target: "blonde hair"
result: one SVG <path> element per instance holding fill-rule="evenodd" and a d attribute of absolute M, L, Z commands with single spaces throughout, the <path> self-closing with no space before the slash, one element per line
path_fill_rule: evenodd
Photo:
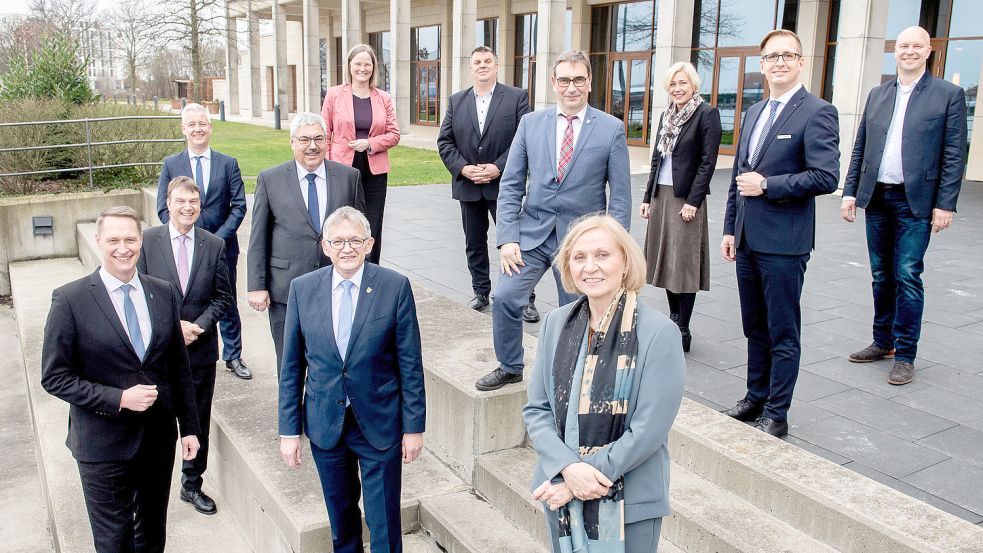
<path fill-rule="evenodd" d="M 702 81 L 695 67 L 689 62 L 681 61 L 673 64 L 666 73 L 663 80 L 663 88 L 668 91 L 672 80 L 677 73 L 682 72 L 691 83 L 695 95 L 700 89 Z"/>
<path fill-rule="evenodd" d="M 781 36 L 790 37 L 794 39 L 797 45 L 797 53 L 800 57 L 802 54 L 802 44 L 801 40 L 795 32 L 785 29 L 775 29 L 766 34 L 760 43 L 759 48 L 762 53 L 764 53 L 765 46 L 767 45 L 768 41 L 775 37 Z"/>
<path fill-rule="evenodd" d="M 344 74 L 345 84 L 351 84 L 353 81 L 351 73 L 351 63 L 354 57 L 358 54 L 364 52 L 368 53 L 371 59 L 373 67 L 369 83 L 372 88 L 377 87 L 378 75 L 378 60 L 373 48 L 366 44 L 357 44 L 349 50 Z"/>
<path fill-rule="evenodd" d="M 635 241 L 615 218 L 603 213 L 585 215 L 573 222 L 554 259 L 554 265 L 560 273 L 562 283 L 565 290 L 571 293 L 579 293 L 575 279 L 570 270 L 570 256 L 577 241 L 586 233 L 596 229 L 606 230 L 623 252 L 625 260 L 625 275 L 623 279 L 623 285 L 627 290 L 636 292 L 640 290 L 645 283 L 646 264 L 641 249 Z"/>
<path fill-rule="evenodd" d="M 99 215 L 96 220 L 97 226 L 97 234 L 101 233 L 104 220 L 110 217 L 125 218 L 130 219 L 135 222 L 138 232 L 142 231 L 142 221 L 139 215 L 135 209 L 129 206 L 115 206 L 104 209 Z"/>

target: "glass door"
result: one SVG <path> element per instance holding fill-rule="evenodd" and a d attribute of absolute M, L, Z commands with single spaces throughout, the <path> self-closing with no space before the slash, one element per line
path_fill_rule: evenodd
<path fill-rule="evenodd" d="M 760 57 L 755 50 L 741 50 L 717 49 L 714 66 L 714 83 L 711 103 L 720 111 L 722 130 L 720 154 L 735 155 L 743 119 L 750 106 L 765 98 L 766 83 L 760 71 Z"/>
<path fill-rule="evenodd" d="M 608 64 L 608 76 L 606 85 L 608 90 L 605 112 L 606 111 L 624 122 L 628 145 L 641 146 L 648 144 L 650 129 L 649 107 L 651 99 L 651 75 L 650 66 L 651 54 L 647 53 L 640 54 L 611 54 Z"/>
<path fill-rule="evenodd" d="M 414 89 L 411 98 L 413 104 L 411 108 L 414 123 L 425 125 L 437 125 L 440 100 L 439 95 L 439 60 L 429 62 L 414 62 L 415 69 L 414 74 Z"/>

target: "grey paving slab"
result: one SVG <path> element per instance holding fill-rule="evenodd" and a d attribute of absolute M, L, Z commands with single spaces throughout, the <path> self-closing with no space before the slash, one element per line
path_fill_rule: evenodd
<path fill-rule="evenodd" d="M 691 358 L 687 361 L 686 389 L 692 392 L 698 392 L 726 387 L 731 388 L 743 388 L 746 380 L 733 375 L 721 370 L 709 367 Z"/>
<path fill-rule="evenodd" d="M 882 361 L 873 363 L 861 364 L 852 363 L 843 357 L 837 357 L 829 360 L 802 366 L 800 371 L 807 371 L 883 398 L 891 398 L 908 393 L 914 390 L 928 388 L 928 384 L 917 379 L 912 383 L 902 387 L 894 386 L 887 383 L 887 377 L 892 366 L 892 361 Z"/>
<path fill-rule="evenodd" d="M 849 390 L 816 400 L 815 404 L 839 415 L 909 441 L 916 441 L 920 439 L 957 426 L 957 423 L 856 389 Z"/>
<path fill-rule="evenodd" d="M 951 458 L 903 478 L 905 482 L 939 497 L 945 497 L 946 500 L 975 513 L 983 513 L 983 468 L 955 458 Z"/>
<path fill-rule="evenodd" d="M 852 460 L 815 445 L 793 436 L 789 436 L 784 440 L 814 454 L 840 465 L 845 465 L 851 462 Z"/>
<path fill-rule="evenodd" d="M 833 412 L 827 410 L 813 403 L 793 399 L 792 403 L 793 407 L 788 414 L 788 423 L 791 429 L 797 428 L 836 416 Z"/>
<path fill-rule="evenodd" d="M 805 402 L 810 402 L 851 389 L 849 386 L 817 374 L 808 371 L 800 370 L 797 379 L 793 395 L 793 399 Z"/>
<path fill-rule="evenodd" d="M 968 398 L 977 399 L 983 398 L 983 373 L 975 373 L 970 370 L 940 365 L 935 365 L 918 371 L 918 378 L 923 381 L 933 386 L 944 389 Z"/>
<path fill-rule="evenodd" d="M 943 498 L 893 477 L 887 475 L 873 468 L 858 462 L 852 462 L 844 465 L 844 466 L 856 472 L 901 492 L 918 499 L 934 507 L 975 524 L 983 524 L 983 515 L 963 508 Z"/>
<path fill-rule="evenodd" d="M 962 396 L 955 397 L 952 392 L 937 387 L 927 386 L 924 388 L 894 397 L 894 401 L 923 411 L 944 413 L 946 418 L 972 428 L 983 431 L 983 401 Z"/>
<path fill-rule="evenodd" d="M 983 469 L 983 431 L 976 430 L 965 426 L 959 425 L 926 437 L 916 442 L 919 444 L 934 449 L 946 455 L 976 466 Z"/>

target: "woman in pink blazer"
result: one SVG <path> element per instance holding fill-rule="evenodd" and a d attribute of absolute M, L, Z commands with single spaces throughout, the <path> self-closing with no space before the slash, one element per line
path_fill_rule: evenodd
<path fill-rule="evenodd" d="M 382 231 L 387 185 L 387 176 L 390 169 L 388 149 L 399 143 L 400 135 L 392 99 L 388 93 L 377 88 L 377 58 L 373 48 L 364 44 L 359 44 L 350 49 L 345 76 L 346 84 L 335 86 L 327 90 L 322 109 L 322 115 L 326 123 L 329 144 L 328 159 L 350 165 L 360 171 L 365 198 L 366 214 L 375 241 L 372 251 L 367 257 L 368 261 L 378 264 L 381 251 Z"/>

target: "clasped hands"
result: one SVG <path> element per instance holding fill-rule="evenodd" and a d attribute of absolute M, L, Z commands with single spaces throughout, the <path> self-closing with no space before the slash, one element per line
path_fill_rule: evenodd
<path fill-rule="evenodd" d="M 497 166 L 491 163 L 483 164 L 465 165 L 461 170 L 461 175 L 477 184 L 486 184 L 499 177 L 500 172 Z"/>
<path fill-rule="evenodd" d="M 607 495 L 612 484 L 611 480 L 596 468 L 584 462 L 578 462 L 567 466 L 561 472 L 564 481 L 553 484 L 549 480 L 545 481 L 533 492 L 532 499 L 544 502 L 552 512 L 565 505 L 575 498 L 583 501 L 597 499 Z"/>

